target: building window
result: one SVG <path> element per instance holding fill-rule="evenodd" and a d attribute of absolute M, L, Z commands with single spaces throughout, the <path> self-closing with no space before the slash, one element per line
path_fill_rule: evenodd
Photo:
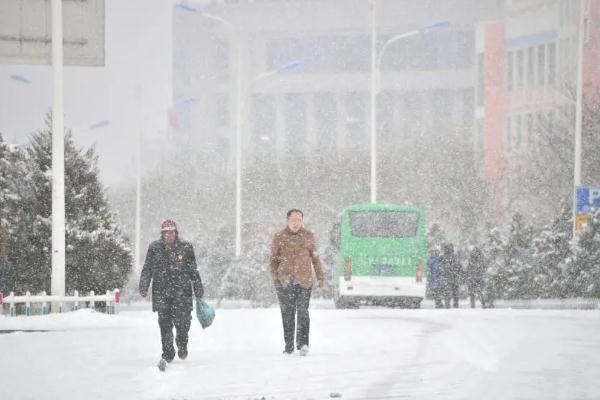
<path fill-rule="evenodd" d="M 538 46 L 538 85 L 543 86 L 545 83 L 545 44 L 544 46 L 543 44 Z"/>
<path fill-rule="evenodd" d="M 513 53 L 514 52 L 510 51 L 507 54 L 507 90 L 512 92 L 513 88 L 513 75 L 514 77 L 513 68 Z"/>
<path fill-rule="evenodd" d="M 535 84 L 534 77 L 535 55 L 535 51 L 534 47 L 531 47 L 527 49 L 527 87 L 532 88 Z"/>
<path fill-rule="evenodd" d="M 548 46 L 548 83 L 553 86 L 557 85 L 556 84 L 556 43 L 549 43 Z"/>
<path fill-rule="evenodd" d="M 523 88 L 524 84 L 524 51 L 522 50 L 518 50 L 517 53 L 517 84 L 518 88 Z"/>
<path fill-rule="evenodd" d="M 224 94 L 217 95 L 216 105 L 215 120 L 215 125 L 218 127 L 224 127 L 229 125 L 230 116 L 229 107 L 229 100 L 228 96 Z"/>
<path fill-rule="evenodd" d="M 219 81 L 225 81 L 229 79 L 230 57 L 230 52 L 229 45 L 228 41 L 221 39 L 216 40 L 215 54 L 216 52 L 215 63 L 215 75 Z"/>

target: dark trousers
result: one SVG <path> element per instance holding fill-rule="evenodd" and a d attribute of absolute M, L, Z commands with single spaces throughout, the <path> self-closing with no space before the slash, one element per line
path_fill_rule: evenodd
<path fill-rule="evenodd" d="M 482 306 L 482 308 L 486 308 L 486 304 L 484 296 L 481 290 L 477 289 L 473 290 L 469 293 L 469 295 L 471 308 L 475 308 L 476 306 L 476 298 L 479 298 Z"/>
<path fill-rule="evenodd" d="M 173 326 L 175 327 L 176 331 L 175 341 L 178 349 L 187 349 L 188 334 L 191 324 L 191 311 L 172 306 L 170 306 L 158 312 L 158 321 L 161 333 L 162 349 L 162 356 L 165 360 L 170 361 L 175 357 L 175 350 L 173 344 Z"/>
<path fill-rule="evenodd" d="M 444 300 L 445 306 L 446 308 L 450 308 L 451 304 L 451 299 L 452 301 L 452 307 L 454 308 L 458 308 L 459 306 L 459 286 L 454 284 L 452 284 L 447 287 Z"/>
<path fill-rule="evenodd" d="M 294 333 L 296 333 L 296 348 L 299 349 L 304 345 L 309 345 L 309 340 L 310 320 L 308 310 L 312 288 L 306 289 L 295 283 L 288 285 L 276 287 L 281 311 L 283 325 L 285 345 L 285 350 L 289 352 L 293 351 L 294 347 Z"/>

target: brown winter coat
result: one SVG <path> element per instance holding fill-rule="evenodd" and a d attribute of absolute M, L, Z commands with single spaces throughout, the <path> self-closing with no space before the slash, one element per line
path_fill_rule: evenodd
<path fill-rule="evenodd" d="M 324 278 L 323 268 L 317 251 L 315 239 L 313 233 L 303 228 L 296 233 L 293 232 L 287 227 L 274 235 L 272 244 L 270 264 L 272 277 L 275 284 L 288 285 L 292 277 L 304 288 L 310 288 L 313 283 L 313 267 L 318 281 L 322 281 Z"/>

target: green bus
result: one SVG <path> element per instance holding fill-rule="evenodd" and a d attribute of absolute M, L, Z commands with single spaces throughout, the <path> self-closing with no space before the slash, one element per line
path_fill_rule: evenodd
<path fill-rule="evenodd" d="M 423 210 L 409 205 L 399 205 L 368 203 L 348 206 L 341 214 L 341 218 L 339 222 L 340 256 L 337 262 L 337 268 L 333 268 L 333 297 L 336 308 L 355 308 L 362 304 L 372 304 L 415 308 L 419 308 L 426 291 L 426 263 L 427 251 L 426 228 Z"/>

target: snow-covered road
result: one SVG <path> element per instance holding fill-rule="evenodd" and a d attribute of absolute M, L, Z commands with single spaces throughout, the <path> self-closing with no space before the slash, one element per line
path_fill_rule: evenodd
<path fill-rule="evenodd" d="M 175 360 L 163 374 L 155 367 L 160 355 L 160 342 L 156 316 L 149 311 L 124 311 L 114 317 L 86 310 L 59 315 L 9 318 L 0 316 L 0 330 L 50 330 L 46 332 L 20 332 L 0 334 L 0 399 L 274 399 L 324 399 L 335 397 L 348 399 L 600 399 L 600 310 L 540 310 L 482 309 L 434 310 L 363 309 L 355 310 L 311 309 L 311 351 L 308 357 L 284 355 L 279 309 L 264 309 L 218 309 L 214 325 L 203 331 L 195 320 L 190 333 L 190 357 L 184 361 Z"/>

